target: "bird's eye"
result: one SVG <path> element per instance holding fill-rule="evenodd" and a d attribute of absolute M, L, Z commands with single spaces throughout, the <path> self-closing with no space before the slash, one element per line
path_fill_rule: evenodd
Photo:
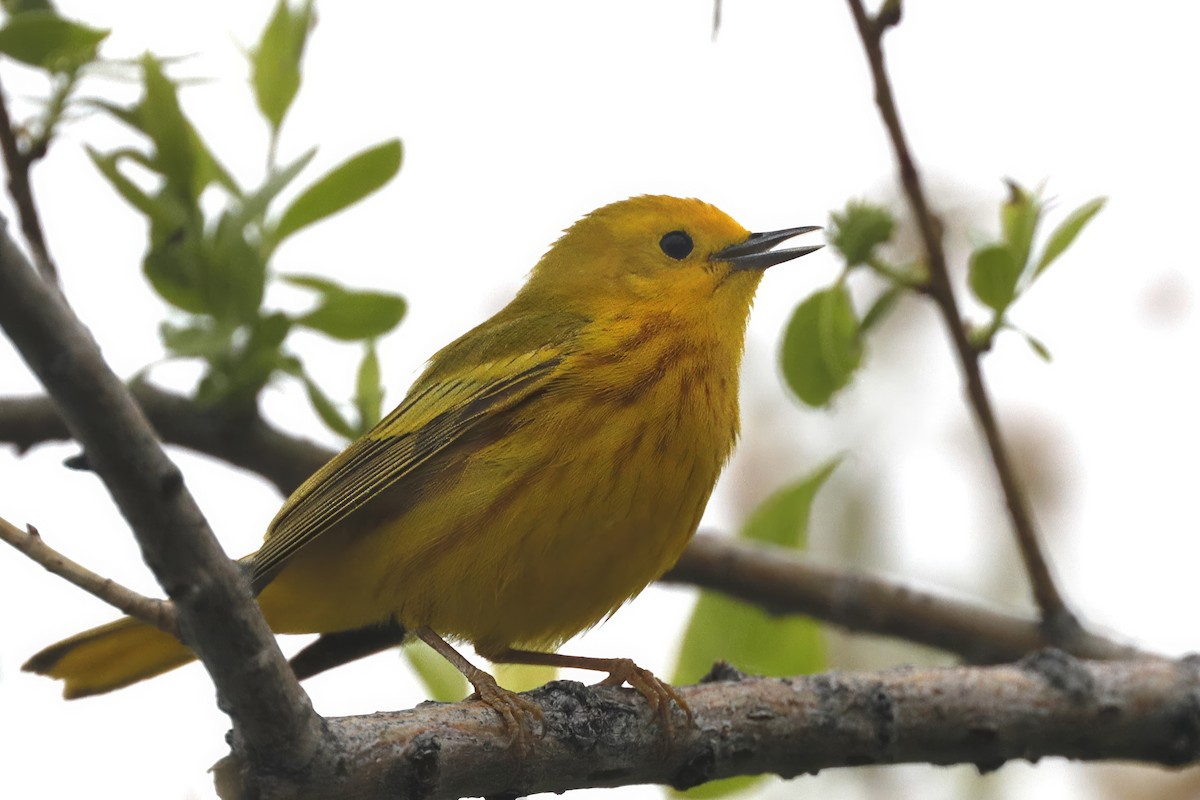
<path fill-rule="evenodd" d="M 694 246 L 691 237 L 684 231 L 677 230 L 665 234 L 660 241 L 660 247 L 664 253 L 673 259 L 681 260 L 687 257 L 692 251 Z"/>

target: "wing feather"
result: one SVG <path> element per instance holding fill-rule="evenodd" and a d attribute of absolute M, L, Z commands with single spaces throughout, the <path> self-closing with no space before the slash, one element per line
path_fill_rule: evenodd
<path fill-rule="evenodd" d="M 366 435 L 353 443 L 312 476 L 288 499 L 268 529 L 264 545 L 253 557 L 252 581 L 255 591 L 260 591 L 297 552 L 384 491 L 402 490 L 397 486 L 422 465 L 472 429 L 483 419 L 520 403 L 549 383 L 564 358 L 562 350 L 545 348 L 476 366 L 467 373 L 441 376 L 414 387 L 406 399 Z"/>

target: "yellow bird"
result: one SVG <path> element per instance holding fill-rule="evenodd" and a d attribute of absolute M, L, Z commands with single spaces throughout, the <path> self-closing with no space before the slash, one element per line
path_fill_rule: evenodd
<path fill-rule="evenodd" d="M 537 707 L 498 686 L 489 674 L 471 665 L 441 637 L 465 641 L 492 662 L 550 665 L 607 671 L 607 683 L 630 683 L 661 713 L 678 697 L 670 687 L 628 659 L 571 657 L 553 652 L 562 642 L 610 615 L 673 565 L 693 533 L 738 434 L 738 374 L 751 302 L 765 268 L 813 252 L 819 245 L 774 251 L 773 246 L 814 226 L 751 234 L 719 209 L 698 200 L 643 195 L 602 207 L 572 225 L 537 264 L 507 307 L 436 353 L 399 407 L 307 480 L 285 503 L 267 530 L 263 547 L 243 560 L 267 623 L 278 633 L 327 633 L 292 663 L 302 677 L 415 633 L 453 663 L 512 727 L 522 711 L 538 714 Z M 170 670 L 196 658 L 183 643 L 145 623 L 127 617 L 52 645 L 31 658 L 24 669 L 63 680 L 68 699 L 107 692 Z"/>

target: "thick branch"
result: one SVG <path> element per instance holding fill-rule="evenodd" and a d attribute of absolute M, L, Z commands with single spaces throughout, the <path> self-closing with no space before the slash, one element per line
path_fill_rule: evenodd
<path fill-rule="evenodd" d="M 1052 643 L 1037 620 L 999 611 L 978 603 L 915 589 L 881 576 L 815 564 L 778 549 L 752 546 L 712 535 L 697 534 L 675 567 L 660 579 L 719 591 L 776 613 L 802 613 L 858 632 L 891 636 L 957 654 L 972 663 L 999 663 L 1013 661 Z M 1086 631 L 1070 639 L 1068 652 L 1083 659 L 1128 659 L 1152 655 Z"/>
<path fill-rule="evenodd" d="M 655 783 L 684 787 L 731 775 L 773 773 L 788 777 L 840 766 L 899 763 L 972 764 L 989 771 L 1011 760 L 1058 756 L 1086 760 L 1126 759 L 1173 766 L 1197 763 L 1200 755 L 1200 665 L 1193 661 L 1080 662 L 1057 651 L 1041 651 L 1018 665 L 836 673 L 787 679 L 717 680 L 679 689 L 695 714 L 696 726 L 687 729 L 677 713 L 675 736 L 663 737 L 658 718 L 632 690 L 559 681 L 527 694 L 544 708 L 545 735 L 521 762 L 502 743 L 508 735 L 495 712 L 479 703 L 425 704 L 408 711 L 327 720 L 333 730 L 350 743 L 338 775 L 309 774 L 303 786 L 286 785 L 294 798 L 391 796 L 428 800 L 466 796 L 514 796 L 579 788 Z M 216 769 L 220 794 L 230 798 L 236 789 L 283 791 L 268 776 L 250 788 L 239 782 L 237 763 L 226 759 Z M 733 671 L 717 669 L 723 679 Z"/>
<path fill-rule="evenodd" d="M 941 226 L 928 204 L 916 166 L 899 118 L 884 61 L 881 38 L 888 27 L 898 22 L 900 5 L 896 0 L 886 4 L 879 17 L 873 18 L 868 15 L 861 0 L 847 0 L 868 59 L 875 90 L 875 100 L 894 149 L 904 192 L 912 209 L 926 251 L 929 270 L 929 293 L 939 308 L 954 346 L 963 375 L 970 404 L 986 439 L 1034 595 L 1050 637 L 1065 644 L 1080 631 L 1079 625 L 1058 589 L 1043 551 L 1033 518 L 1002 437 L 979 364 L 979 354 L 968 339 L 954 293 L 941 240 Z"/>
<path fill-rule="evenodd" d="M 0 324 L 60 408 L 67 424 L 133 529 L 147 562 L 177 608 L 183 638 L 194 648 L 214 679 L 220 704 L 233 718 L 235 736 L 255 761 L 272 767 L 294 769 L 321 754 L 324 729 L 292 675 L 235 565 L 222 552 L 175 465 L 165 456 L 147 421 L 125 387 L 106 365 L 95 343 L 56 290 L 28 264 L 0 219 Z"/>
<path fill-rule="evenodd" d="M 112 580 L 99 575 L 57 552 L 46 544 L 36 529 L 31 526 L 27 532 L 22 530 L 0 517 L 0 541 L 4 541 L 45 569 L 120 610 L 175 636 L 179 636 L 177 616 L 173 606 L 166 602 L 141 595 Z"/>

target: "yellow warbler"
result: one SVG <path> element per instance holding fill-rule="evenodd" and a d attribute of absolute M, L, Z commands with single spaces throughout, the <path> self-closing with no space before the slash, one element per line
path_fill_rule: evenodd
<path fill-rule="evenodd" d="M 573 657 L 551 652 L 568 638 L 607 617 L 673 564 L 693 533 L 738 433 L 738 371 L 751 301 L 765 268 L 817 250 L 818 246 L 772 251 L 773 245 L 815 227 L 751 234 L 723 212 L 698 200 L 646 195 L 605 206 L 575 223 L 534 267 L 525 285 L 505 308 L 437 353 L 401 404 L 367 434 L 346 448 L 292 494 L 269 527 L 262 548 L 243 560 L 267 622 L 278 633 L 323 633 L 328 642 L 354 649 L 354 631 L 413 631 L 456 665 L 509 726 L 536 707 L 508 692 L 458 654 L 441 636 L 472 643 L 478 653 L 495 662 L 546 664 L 608 671 L 610 683 L 628 682 L 662 712 L 676 696 L 672 689 L 629 660 Z M 63 680 L 68 699 L 105 692 L 160 674 L 195 658 L 184 644 L 147 624 L 128 618 L 73 636 L 38 653 L 23 668 Z"/>

